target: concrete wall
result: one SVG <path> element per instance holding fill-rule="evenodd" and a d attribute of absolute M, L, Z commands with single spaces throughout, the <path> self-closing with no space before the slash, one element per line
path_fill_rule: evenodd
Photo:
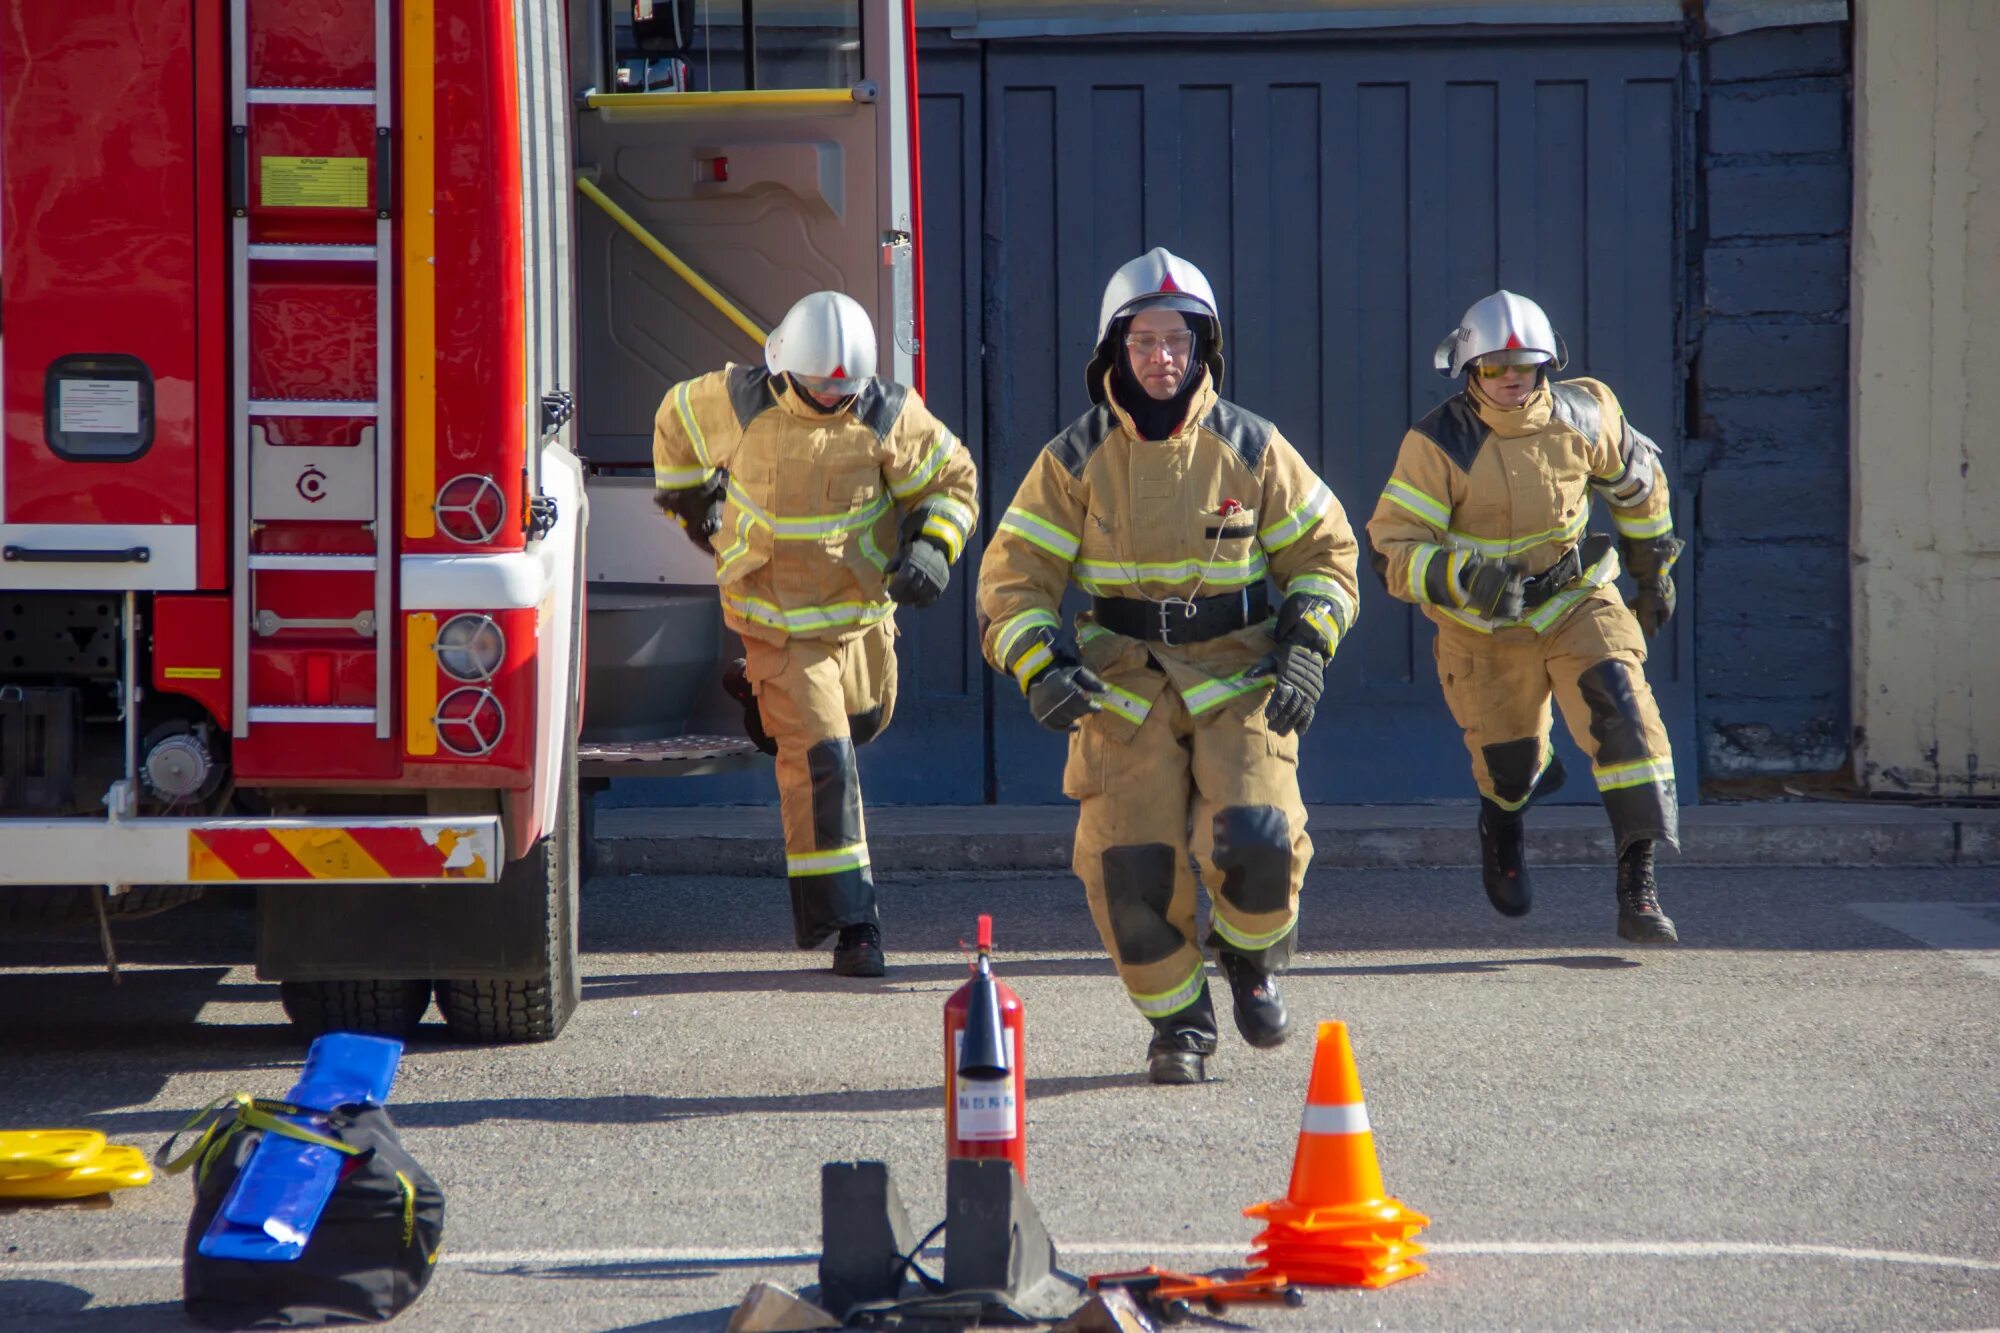
<path fill-rule="evenodd" d="M 1696 504 L 1692 555 L 1701 772 L 1705 782 L 1839 769 L 1848 754 L 1848 567 L 1847 282 L 1850 205 L 1847 24 L 1827 23 L 1714 37 L 1703 43 L 1697 182 L 1699 224 L 1689 250 L 1696 267 L 1687 473 Z"/>
<path fill-rule="evenodd" d="M 1853 432 L 1854 682 L 1857 777 L 1872 790 L 1950 795 L 2000 794 L 2000 401 L 2000 130 L 2000 5 L 1990 0 L 1863 0 L 1857 14 Z"/>

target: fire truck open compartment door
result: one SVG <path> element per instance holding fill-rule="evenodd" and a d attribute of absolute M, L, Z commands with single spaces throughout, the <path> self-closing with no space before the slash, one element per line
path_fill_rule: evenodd
<path fill-rule="evenodd" d="M 867 308 L 881 337 L 880 372 L 908 384 L 914 376 L 914 257 L 911 232 L 908 79 L 902 0 L 780 4 L 760 0 L 753 39 L 766 48 L 784 41 L 784 21 L 832 32 L 858 26 L 860 79 L 848 86 L 711 92 L 621 92 L 607 58 L 617 47 L 597 40 L 571 64 L 588 106 L 576 118 L 576 162 L 585 178 L 762 330 L 771 329 L 795 300 L 816 289 L 843 290 Z M 585 455 L 598 464 L 649 464 L 652 415 L 669 385 L 732 362 L 760 361 L 762 346 L 594 202 L 578 200 L 581 390 Z M 607 24 L 631 0 L 594 0 Z M 764 69 L 803 75 L 805 62 L 776 67 L 766 52 Z M 835 75 L 856 66 L 827 58 L 817 69 Z"/>
<path fill-rule="evenodd" d="M 0 164 L 0 317 L 5 436 L 0 452 L 0 589 L 185 590 L 199 586 L 197 526 L 203 484 L 220 487 L 220 475 L 204 476 L 197 450 L 197 386 L 215 368 L 198 366 L 197 321 L 218 315 L 198 283 L 196 218 L 203 181 L 197 169 L 197 22 L 189 0 L 139 7 L 108 6 L 84 23 L 71 5 L 9 0 L 0 6 L 0 106 L 4 106 L 6 157 Z M 219 577 L 222 533 L 216 523 L 213 572 Z"/>
<path fill-rule="evenodd" d="M 920 350 L 914 326 L 921 247 L 912 223 L 911 83 L 906 0 L 765 0 L 740 7 L 722 0 L 673 7 L 693 20 L 680 57 L 651 55 L 633 43 L 632 0 L 573 0 L 571 65 L 576 94 L 579 448 L 591 465 L 590 666 L 585 740 L 630 740 L 716 728 L 740 732 L 740 720 L 716 684 L 723 638 L 710 565 L 653 507 L 651 469 L 652 417 L 672 384 L 732 363 L 762 363 L 762 337 L 799 298 L 817 289 L 843 290 L 867 308 L 878 332 L 878 374 L 917 383 Z M 642 655 L 614 661 L 616 644 L 637 645 Z M 745 60 L 744 12 L 754 15 Z"/>

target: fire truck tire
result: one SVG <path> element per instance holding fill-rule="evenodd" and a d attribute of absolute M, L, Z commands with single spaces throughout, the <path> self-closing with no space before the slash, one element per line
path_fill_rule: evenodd
<path fill-rule="evenodd" d="M 421 980 L 284 981 L 280 986 L 281 1002 L 297 1034 L 308 1038 L 339 1031 L 406 1039 L 414 1033 L 430 1003 L 430 982 Z"/>
<path fill-rule="evenodd" d="M 0 895 L 0 927 L 32 927 L 94 921 L 95 917 L 93 899 L 99 892 L 97 888 L 77 886 L 53 886 L 15 889 Z M 137 886 L 105 901 L 108 917 L 134 919 L 159 913 L 195 900 L 204 894 L 204 886 L 194 885 Z"/>
<path fill-rule="evenodd" d="M 577 953 L 577 899 L 579 883 L 579 801 L 576 746 L 572 735 L 565 753 L 554 829 L 524 857 L 503 869 L 501 886 L 528 892 L 539 885 L 545 895 L 547 935 L 541 975 L 525 980 L 438 980 L 436 988 L 438 1005 L 453 1038 L 480 1044 L 548 1041 L 560 1034 L 580 1000 L 580 975 Z"/>

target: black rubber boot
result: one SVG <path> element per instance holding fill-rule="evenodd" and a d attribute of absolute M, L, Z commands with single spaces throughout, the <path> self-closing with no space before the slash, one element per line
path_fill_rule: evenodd
<path fill-rule="evenodd" d="M 1220 950 L 1218 957 L 1232 989 L 1235 1023 L 1244 1040 L 1251 1046 L 1262 1049 L 1275 1047 L 1283 1043 L 1288 1033 L 1289 1017 L 1275 976 L 1260 971 L 1249 959 L 1227 950 Z"/>
<path fill-rule="evenodd" d="M 1641 839 L 1632 843 L 1620 858 L 1617 869 L 1618 935 L 1628 941 L 1641 944 L 1678 943 L 1678 937 L 1674 922 L 1663 913 L 1658 900 L 1654 869 L 1654 845 L 1651 839 Z"/>
<path fill-rule="evenodd" d="M 1532 906 L 1532 889 L 1525 858 L 1525 830 L 1521 812 L 1507 812 L 1488 798 L 1482 798 L 1478 828 L 1481 837 L 1483 883 L 1490 902 L 1503 915 L 1518 917 L 1526 915 Z"/>
<path fill-rule="evenodd" d="M 1216 1050 L 1217 1034 L 1212 1000 L 1205 980 L 1195 1003 L 1169 1017 L 1151 1020 L 1156 1032 L 1148 1048 L 1150 1081 L 1157 1084 L 1192 1084 L 1206 1081 L 1205 1057 Z"/>
<path fill-rule="evenodd" d="M 842 927 L 833 954 L 832 971 L 837 975 L 852 977 L 882 977 L 885 973 L 885 960 L 879 928 L 873 922 Z"/>

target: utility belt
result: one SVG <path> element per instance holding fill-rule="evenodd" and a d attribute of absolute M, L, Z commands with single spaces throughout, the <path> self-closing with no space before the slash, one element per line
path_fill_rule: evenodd
<path fill-rule="evenodd" d="M 1260 582 L 1229 593 L 1192 599 L 1176 597 L 1159 600 L 1137 598 L 1093 597 L 1092 611 L 1098 626 L 1125 637 L 1172 646 L 1198 643 L 1220 637 L 1268 618 L 1270 611 L 1267 585 Z"/>
<path fill-rule="evenodd" d="M 1556 563 L 1538 575 L 1526 577 L 1523 582 L 1523 604 L 1526 609 L 1537 608 L 1571 585 L 1610 551 L 1614 539 L 1604 534 L 1592 534 L 1566 550 Z"/>

